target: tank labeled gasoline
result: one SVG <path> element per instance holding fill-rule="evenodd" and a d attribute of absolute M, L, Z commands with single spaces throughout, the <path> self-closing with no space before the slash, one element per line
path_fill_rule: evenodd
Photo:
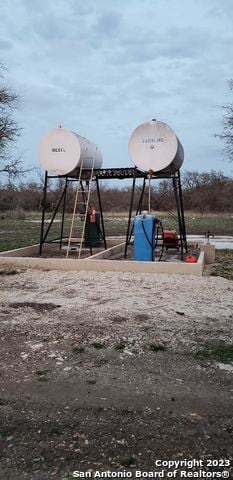
<path fill-rule="evenodd" d="M 56 175 L 64 175 L 73 174 L 82 166 L 83 169 L 90 169 L 93 167 L 96 169 L 101 168 L 102 164 L 102 156 L 100 151 L 96 145 L 87 139 L 75 133 L 64 128 L 59 127 L 51 130 L 42 138 L 39 149 L 40 162 L 43 168 L 49 172 Z"/>
<path fill-rule="evenodd" d="M 168 125 L 163 122 L 154 119 L 138 126 L 131 135 L 129 141 L 129 154 L 132 161 L 137 168 L 142 171 L 165 174 L 174 174 L 182 165 L 184 158 L 184 153 L 182 145 L 174 132 Z M 157 241 L 155 241 L 155 236 L 156 216 L 146 213 L 136 216 L 134 220 L 134 259 L 137 261 L 155 261 L 155 249 Z"/>
<path fill-rule="evenodd" d="M 184 153 L 182 145 L 174 132 L 168 125 L 163 122 L 159 121 L 153 119 L 138 126 L 133 132 L 130 137 L 129 144 L 129 156 L 137 168 L 143 171 L 151 171 L 159 173 L 173 173 L 181 167 L 184 159 Z"/>

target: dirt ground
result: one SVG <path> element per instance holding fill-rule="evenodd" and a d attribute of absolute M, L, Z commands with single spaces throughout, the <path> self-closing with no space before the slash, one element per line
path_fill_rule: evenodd
<path fill-rule="evenodd" d="M 0 335 L 1 341 L 0 370 L 0 480 L 71 480 L 73 470 L 128 471 L 156 471 L 155 462 L 159 459 L 167 460 L 200 459 L 204 461 L 223 458 L 232 460 L 233 454 L 233 388 L 232 321 L 233 310 L 232 281 L 218 277 L 202 277 L 117 273 L 38 271 L 29 270 L 22 272 L 6 272 L 0 275 Z"/>

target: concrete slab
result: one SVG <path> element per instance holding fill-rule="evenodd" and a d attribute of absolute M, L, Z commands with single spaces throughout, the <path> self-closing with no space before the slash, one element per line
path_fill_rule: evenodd
<path fill-rule="evenodd" d="M 229 235 L 221 236 L 216 235 L 216 236 L 210 238 L 210 244 L 214 245 L 216 249 L 233 249 L 233 235 Z M 203 235 L 187 235 L 187 241 L 195 241 L 199 243 L 207 244 L 207 240 L 205 236 Z"/>
<path fill-rule="evenodd" d="M 20 248 L 6 251 L 2 252 L 0 252 L 0 257 L 17 257 L 19 258 L 24 257 L 28 257 L 36 255 L 39 255 L 39 244 L 35 244 L 35 245 Z"/>
<path fill-rule="evenodd" d="M 0 256 L 0 267 L 4 268 L 8 267 L 21 268 L 32 268 L 42 270 L 82 271 L 88 271 L 107 272 L 105 271 L 122 272 L 149 273 L 161 273 L 172 274 L 191 275 L 202 276 L 204 265 L 204 252 L 201 252 L 197 263 L 190 264 L 186 263 L 160 262 L 145 262 L 109 260 L 103 260 L 103 261 L 91 258 L 81 259 L 42 258 L 7 256 Z"/>
<path fill-rule="evenodd" d="M 205 262 L 206 264 L 210 264 L 215 262 L 215 245 L 209 244 L 201 244 L 200 247 L 201 252 L 204 252 L 205 254 Z"/>

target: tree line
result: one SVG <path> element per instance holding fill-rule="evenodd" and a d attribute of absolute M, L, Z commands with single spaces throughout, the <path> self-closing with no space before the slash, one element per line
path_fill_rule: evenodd
<path fill-rule="evenodd" d="M 21 173 L 25 173 L 21 159 L 13 156 L 11 149 L 20 133 L 20 129 L 14 119 L 13 114 L 19 98 L 6 84 L 4 76 L 5 70 L 4 66 L 0 64 L 0 172 L 3 182 L 0 186 L 0 211 L 20 209 L 24 211 L 40 211 L 43 206 L 43 182 L 19 182 Z M 184 207 L 189 210 L 193 210 L 201 212 L 232 212 L 231 200 L 233 196 L 233 180 L 222 173 L 214 171 L 201 173 L 196 171 L 191 171 L 182 173 L 182 179 L 184 202 Z M 125 188 L 112 187 L 110 183 L 101 185 L 101 194 L 104 211 L 127 211 L 129 207 L 131 190 L 130 186 Z M 152 188 L 152 209 L 157 210 L 170 210 L 174 208 L 174 194 L 172 186 L 169 180 L 164 180 L 160 182 L 154 182 Z M 216 135 L 223 140 L 229 161 L 233 161 L 233 103 L 224 106 L 223 130 L 221 135 Z M 63 188 L 62 179 L 50 185 L 47 197 L 47 208 L 52 211 Z M 68 189 L 67 202 L 67 211 L 72 211 L 74 200 L 74 185 L 70 184 Z M 92 204 L 97 205 L 96 191 L 92 193 Z M 138 202 L 140 193 L 138 188 L 135 197 L 135 206 Z M 147 208 L 147 199 L 145 194 L 143 208 Z M 232 79 L 229 83 L 229 88 L 233 92 L 233 82 Z M 7 177 L 9 182 L 5 183 Z M 16 178 L 17 183 L 13 182 Z"/>
<path fill-rule="evenodd" d="M 184 208 L 202 213 L 209 212 L 233 212 L 231 200 L 233 197 L 233 179 L 226 176 L 221 172 L 213 171 L 209 172 L 187 171 L 182 174 L 182 184 Z M 40 212 L 43 207 L 43 181 L 38 182 L 31 182 L 21 183 L 17 185 L 11 183 L 0 185 L 0 212 L 15 210 Z M 100 182 L 101 199 L 104 211 L 109 212 L 125 212 L 129 210 L 131 191 L 131 187 L 118 188 L 108 183 Z M 172 210 L 176 208 L 173 188 L 171 180 L 152 181 L 151 192 L 151 206 L 153 210 L 162 211 Z M 59 179 L 50 183 L 48 189 L 46 203 L 46 209 L 52 213 L 59 199 L 64 187 L 64 179 Z M 73 210 L 75 193 L 78 184 L 73 182 L 69 184 L 67 192 L 66 211 L 71 213 Z M 98 202 L 97 193 L 93 184 L 93 189 L 91 197 L 91 203 L 98 209 Z M 148 184 L 145 191 L 142 209 L 148 209 Z M 135 193 L 135 209 L 138 204 L 141 192 L 140 186 L 138 186 Z"/>

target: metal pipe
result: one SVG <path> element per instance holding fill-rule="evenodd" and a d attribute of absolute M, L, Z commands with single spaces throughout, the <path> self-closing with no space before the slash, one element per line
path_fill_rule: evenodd
<path fill-rule="evenodd" d="M 143 198 L 145 189 L 146 182 L 146 178 L 143 179 L 143 184 L 139 201 L 135 216 L 136 215 L 141 214 Z M 129 236 L 128 243 L 130 243 L 132 235 L 133 235 L 134 227 L 134 222 L 131 226 L 131 228 Z"/>
<path fill-rule="evenodd" d="M 136 177 L 136 170 L 135 168 L 134 174 L 132 186 L 131 198 L 130 205 L 128 221 L 126 237 L 125 249 L 124 254 L 124 258 L 126 258 L 127 254 L 127 250 L 129 241 L 129 237 L 131 221 L 133 205 L 134 196 Z"/>
<path fill-rule="evenodd" d="M 148 172 L 148 180 L 149 178 L 148 187 L 148 213 L 152 212 L 151 211 L 151 180 L 153 172 L 154 171 L 150 170 Z"/>
<path fill-rule="evenodd" d="M 143 199 L 145 188 L 146 182 L 146 178 L 144 178 L 143 181 L 142 191 L 141 194 L 138 207 L 136 214 L 137 215 L 138 213 L 141 214 L 142 206 Z"/>

